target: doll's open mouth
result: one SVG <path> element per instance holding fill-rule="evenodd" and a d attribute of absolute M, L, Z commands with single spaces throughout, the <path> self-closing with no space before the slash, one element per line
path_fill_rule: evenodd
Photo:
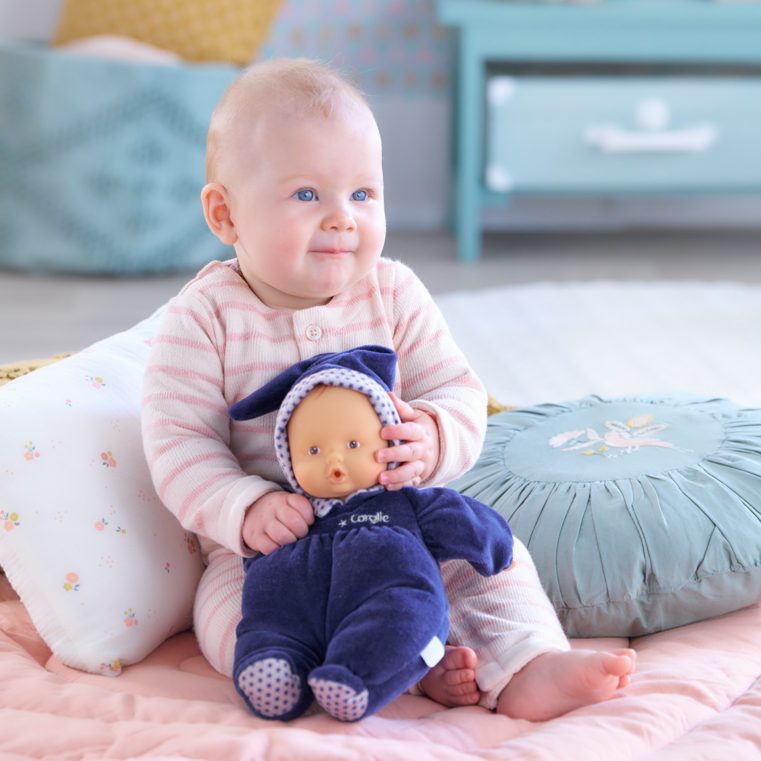
<path fill-rule="evenodd" d="M 335 483 L 339 483 L 343 482 L 346 478 L 346 473 L 339 468 L 335 468 L 330 471 L 329 478 L 331 482 Z"/>

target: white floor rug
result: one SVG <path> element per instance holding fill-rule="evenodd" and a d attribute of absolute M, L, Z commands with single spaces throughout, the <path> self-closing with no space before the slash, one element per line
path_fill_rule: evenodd
<path fill-rule="evenodd" d="M 597 282 L 589 283 L 543 283 L 439 295 L 435 298 L 457 342 L 492 395 L 505 404 L 521 405 L 568 400 L 591 394 L 614 396 L 640 393 L 687 391 L 728 398 L 747 405 L 761 406 L 761 287 L 730 283 L 678 282 L 647 283 Z"/>

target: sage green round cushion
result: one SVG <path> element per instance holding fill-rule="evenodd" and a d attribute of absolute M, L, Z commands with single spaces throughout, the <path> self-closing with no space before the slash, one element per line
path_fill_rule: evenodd
<path fill-rule="evenodd" d="M 499 413 L 490 418 L 483 452 L 475 467 L 451 486 L 492 506 L 507 519 L 516 537 L 528 547 L 543 583 L 570 637 L 638 636 L 698 621 L 750 605 L 761 599 L 761 412 L 725 400 L 683 395 L 608 398 L 593 396 L 569 403 L 542 405 Z"/>

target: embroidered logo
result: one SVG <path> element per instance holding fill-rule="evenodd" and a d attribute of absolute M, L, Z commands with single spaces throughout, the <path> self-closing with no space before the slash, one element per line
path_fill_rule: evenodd
<path fill-rule="evenodd" d="M 355 524 L 369 523 L 373 525 L 380 523 L 388 523 L 390 519 L 388 515 L 379 511 L 374 514 L 351 515 L 349 522 Z M 342 526 L 346 525 L 346 521 L 342 520 L 340 525 Z"/>
<path fill-rule="evenodd" d="M 575 451 L 580 450 L 582 455 L 589 456 L 597 455 L 611 459 L 626 454 L 631 454 L 638 451 L 640 447 L 652 447 L 672 449 L 674 444 L 658 439 L 655 435 L 667 428 L 669 424 L 661 423 L 652 424 L 653 414 L 641 414 L 631 418 L 624 423 L 619 421 L 607 421 L 604 425 L 609 430 L 601 436 L 592 428 L 565 432 L 555 435 L 547 443 L 554 448 L 563 448 L 562 451 Z"/>

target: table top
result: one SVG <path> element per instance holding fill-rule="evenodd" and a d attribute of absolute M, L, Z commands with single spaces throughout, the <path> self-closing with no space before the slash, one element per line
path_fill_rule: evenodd
<path fill-rule="evenodd" d="M 521 21 L 559 21 L 582 18 L 586 20 L 615 21 L 639 20 L 704 21 L 712 23 L 732 23 L 761 22 L 761 2 L 718 2 L 714 0 L 598 0 L 590 2 L 556 3 L 503 0 L 436 0 L 439 18 L 442 22 L 459 25 Z"/>

